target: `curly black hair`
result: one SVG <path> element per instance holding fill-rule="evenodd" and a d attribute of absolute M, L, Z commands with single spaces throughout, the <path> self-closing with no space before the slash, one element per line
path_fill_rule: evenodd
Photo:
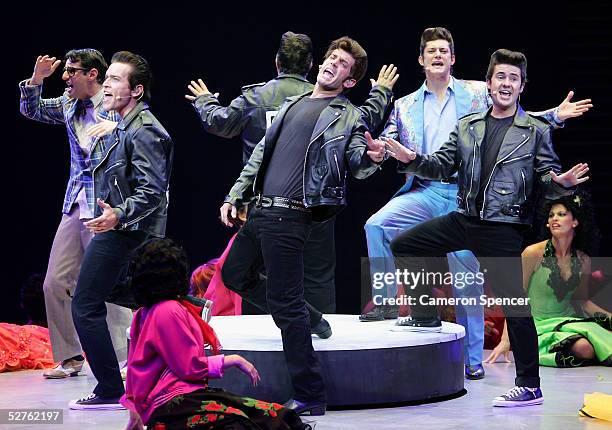
<path fill-rule="evenodd" d="M 172 240 L 168 238 L 155 238 L 147 241 L 134 250 L 128 270 L 128 277 L 131 289 L 139 306 L 149 307 L 162 301 L 176 299 L 187 295 L 189 287 L 189 266 L 186 254 L 182 248 Z"/>
<path fill-rule="evenodd" d="M 545 211 L 542 215 L 544 221 L 542 224 L 542 238 L 550 238 L 550 232 L 547 226 L 548 220 L 548 215 L 553 205 L 558 204 L 564 205 L 567 210 L 572 213 L 573 217 L 578 220 L 578 225 L 575 230 L 575 235 L 572 243 L 572 247 L 582 251 L 591 256 L 596 256 L 599 250 L 600 234 L 599 230 L 595 222 L 593 205 L 591 201 L 590 194 L 583 190 L 578 190 L 575 194 L 554 200 L 547 201 L 544 207 Z"/>

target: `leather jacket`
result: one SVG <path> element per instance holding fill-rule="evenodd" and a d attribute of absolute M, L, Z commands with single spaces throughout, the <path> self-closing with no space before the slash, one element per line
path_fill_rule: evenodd
<path fill-rule="evenodd" d="M 167 214 L 169 181 L 173 160 L 173 143 L 168 133 L 150 111 L 146 103 L 140 102 L 120 122 L 114 132 L 114 140 L 100 163 L 93 167 L 94 185 L 94 195 L 112 206 L 120 219 L 116 229 L 145 231 L 152 235 L 161 236 L 165 234 Z M 96 204 L 95 217 L 100 216 L 102 212 L 101 208 Z"/>
<path fill-rule="evenodd" d="M 303 174 L 304 204 L 313 209 L 313 219 L 318 221 L 330 218 L 346 204 L 346 177 L 349 169 L 353 176 L 359 179 L 368 177 L 380 167 L 366 155 L 367 144 L 363 133 L 368 130 L 363 111 L 351 104 L 343 94 L 336 96 L 321 113 L 316 124 L 307 149 L 304 165 Z M 224 201 L 236 206 L 240 206 L 248 202 L 251 196 L 261 194 L 266 170 L 271 158 L 286 113 L 291 106 L 308 94 L 289 98 L 266 133 L 265 140 L 258 144 L 240 177 Z M 390 90 L 379 89 L 381 98 L 390 101 Z"/>
<path fill-rule="evenodd" d="M 241 173 L 239 177 L 226 197 L 224 201 L 233 205 L 239 207 L 249 202 L 254 193 L 253 186 L 263 158 L 265 141 L 263 140 L 258 143 Z M 375 128 L 382 123 L 386 108 L 390 105 L 393 100 L 393 93 L 390 89 L 377 86 L 371 89 L 369 96 L 365 103 L 359 107 L 354 106 L 343 96 L 339 96 L 350 105 L 351 110 L 361 114 L 362 121 L 367 124 L 369 129 Z M 328 174 L 333 171 L 331 167 L 335 169 L 333 157 L 333 152 L 327 152 L 332 158 L 326 162 L 329 167 L 326 170 Z M 339 157 L 338 154 L 343 154 L 345 150 L 338 151 L 338 147 L 336 147 L 336 156 L 339 160 L 344 157 Z M 300 98 L 287 99 L 294 102 Z M 338 141 L 339 146 L 343 141 Z M 329 137 L 330 131 L 326 132 Z"/>
<path fill-rule="evenodd" d="M 535 200 L 538 194 L 536 188 L 540 188 L 545 198 L 553 199 L 572 194 L 575 189 L 566 189 L 551 180 L 549 172 L 553 170 L 558 173 L 561 168 L 558 157 L 554 151 L 551 138 L 551 130 L 549 125 L 531 116 L 518 106 L 514 119 L 504 138 L 495 165 L 489 178 L 481 178 L 481 161 L 480 147 L 485 135 L 486 119 L 491 110 L 466 116 L 459 120 L 458 125 L 438 151 L 430 155 L 418 154 L 415 160 L 407 164 L 399 163 L 399 171 L 404 173 L 409 172 L 425 179 L 437 180 L 450 177 L 458 171 L 458 180 L 457 211 L 469 216 L 477 216 L 483 220 L 530 225 L 532 221 Z M 482 181 L 486 181 L 482 211 L 477 212 L 476 199 Z"/>
<path fill-rule="evenodd" d="M 313 85 L 300 75 L 280 73 L 276 78 L 266 82 L 244 86 L 241 90 L 242 94 L 236 98 L 226 107 L 220 105 L 218 100 L 213 94 L 207 94 L 197 97 L 193 104 L 207 132 L 225 138 L 231 138 L 240 135 L 243 142 L 243 162 L 246 163 L 257 143 L 262 140 L 276 113 L 287 97 L 293 96 L 312 91 Z"/>
<path fill-rule="evenodd" d="M 312 91 L 314 86 L 301 75 L 280 73 L 276 78 L 264 83 L 255 84 L 242 87 L 242 95 L 236 98 L 226 108 L 220 105 L 217 98 L 211 94 L 207 94 L 197 97 L 193 104 L 207 132 L 225 138 L 230 138 L 240 135 L 243 142 L 243 163 L 246 164 L 255 147 L 263 138 L 282 105 L 289 97 L 301 95 Z M 392 91 L 386 88 L 374 87 L 365 103 L 359 107 L 363 112 L 365 121 L 370 129 L 374 129 L 382 123 L 386 109 L 392 103 Z"/>

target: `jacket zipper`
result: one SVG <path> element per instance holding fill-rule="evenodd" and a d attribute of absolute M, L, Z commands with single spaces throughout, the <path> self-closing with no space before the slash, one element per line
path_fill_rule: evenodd
<path fill-rule="evenodd" d="M 476 141 L 474 137 L 474 145 L 473 156 L 471 172 L 470 183 L 470 187 L 467 194 L 465 198 L 466 210 L 466 211 L 469 216 L 470 211 L 469 210 L 469 200 L 471 192 L 473 187 L 473 182 L 474 170 L 476 151 Z"/>
<path fill-rule="evenodd" d="M 125 200 L 119 186 L 118 181 L 116 176 L 114 176 L 114 184 L 116 187 L 119 193 L 122 203 L 125 203 Z"/>
<path fill-rule="evenodd" d="M 526 182 L 525 175 L 523 169 L 521 169 L 521 175 L 523 184 L 523 188 L 524 200 L 525 202 L 527 200 L 526 193 Z"/>
<path fill-rule="evenodd" d="M 96 197 L 95 188 L 95 172 L 100 165 L 106 160 L 110 153 L 119 143 L 119 139 L 118 136 L 115 142 L 108 150 L 102 159 L 92 170 L 92 187 L 94 202 L 94 214 L 95 212 Z"/>
<path fill-rule="evenodd" d="M 486 206 L 486 194 L 497 165 L 501 163 L 515 152 L 527 142 L 530 138 L 530 136 L 527 136 L 527 138 L 513 150 L 503 159 L 496 162 L 492 170 L 489 178 L 484 190 L 483 195 L 483 201 L 482 208 L 480 212 L 480 218 L 483 219 L 483 216 L 484 210 Z"/>
<path fill-rule="evenodd" d="M 531 157 L 532 155 L 533 154 L 529 153 L 521 156 L 510 159 L 503 162 L 502 164 L 506 164 L 514 162 L 522 159 Z"/>
<path fill-rule="evenodd" d="M 336 140 L 342 139 L 346 136 L 342 135 L 333 138 L 323 144 L 320 148 L 321 149 L 328 144 Z"/>
<path fill-rule="evenodd" d="M 303 202 L 306 207 L 308 207 L 306 200 L 305 179 L 306 164 L 307 158 L 309 151 L 310 146 L 333 124 L 338 120 L 339 120 L 341 116 L 337 111 L 338 115 L 316 136 L 310 141 L 307 147 L 304 159 L 303 172 L 303 194 L 304 192 Z"/>
<path fill-rule="evenodd" d="M 120 165 L 124 163 L 124 161 L 122 160 L 119 161 L 113 164 L 105 169 L 104 173 L 106 173 L 113 168 Z"/>
<path fill-rule="evenodd" d="M 342 179 L 340 171 L 339 166 L 337 155 L 337 153 L 334 149 L 333 155 L 337 171 L 338 174 L 339 184 L 342 185 Z"/>

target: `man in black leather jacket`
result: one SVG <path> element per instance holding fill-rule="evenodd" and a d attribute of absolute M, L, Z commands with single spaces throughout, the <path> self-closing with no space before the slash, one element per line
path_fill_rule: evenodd
<path fill-rule="evenodd" d="M 323 221 L 330 218 L 346 204 L 346 175 L 349 170 L 356 178 L 364 178 L 377 171 L 384 156 L 384 146 L 366 138 L 368 127 L 360 110 L 352 105 L 343 94 L 364 76 L 367 65 L 367 55 L 358 43 L 344 36 L 330 45 L 317 77 L 317 82 L 312 93 L 290 98 L 282 107 L 266 133 L 261 165 L 257 174 L 254 190 L 258 197 L 257 203 L 246 223 L 237 235 L 231 251 L 239 253 L 235 258 L 243 256 L 255 264 L 258 259 L 262 259 L 267 269 L 267 300 L 274 321 L 281 330 L 284 352 L 294 391 L 294 398 L 285 404 L 299 413 L 324 414 L 326 405 L 325 389 L 317 357 L 313 350 L 308 316 L 303 297 L 303 248 L 314 221 Z M 244 194 L 245 202 L 250 196 Z"/>
<path fill-rule="evenodd" d="M 94 195 L 97 200 L 96 217 L 84 224 L 95 235 L 85 254 L 72 304 L 73 319 L 85 354 L 98 384 L 90 396 L 70 402 L 70 409 L 123 409 L 118 400 L 125 391 L 107 327 L 105 301 L 127 306 L 134 306 L 131 295 L 120 288 L 128 265 L 129 253 L 151 236 L 163 236 L 165 232 L 168 200 L 167 196 L 173 157 L 173 148 L 170 136 L 149 110 L 151 74 L 148 64 L 141 56 L 123 50 L 114 55 L 103 85 L 105 110 L 115 110 L 122 119 L 114 133 L 114 140 L 100 163 L 93 167 L 94 183 Z"/>
<path fill-rule="evenodd" d="M 521 265 L 522 235 L 531 222 L 536 188 L 541 188 L 544 197 L 552 199 L 573 193 L 576 185 L 587 180 L 588 165 L 582 163 L 559 175 L 561 165 L 552 145 L 550 126 L 524 112 L 518 103 L 526 78 L 526 59 L 523 54 L 502 49 L 492 54 L 486 78 L 493 105 L 488 111 L 469 115 L 461 119 L 445 144 L 431 155 L 417 154 L 393 139 L 386 139 L 388 152 L 400 161 L 400 171 L 413 173 L 428 180 L 449 177 L 458 171 L 458 210 L 423 223 L 401 234 L 392 241 L 391 248 L 401 271 L 418 272 L 422 270 L 425 257 L 438 257 L 457 250 L 469 249 L 479 258 L 482 272 L 491 280 L 491 286 L 505 313 L 516 366 L 516 387 L 493 400 L 493 406 L 511 407 L 541 404 L 543 399 L 540 387 L 537 334 L 522 284 Z M 440 331 L 441 326 L 436 307 L 429 302 L 432 287 L 418 281 L 409 286 L 412 290 L 411 316 L 397 321 L 398 330 L 423 331 Z"/>
<path fill-rule="evenodd" d="M 225 138 L 240 136 L 243 141 L 243 162 L 247 163 L 255 146 L 261 141 L 278 110 L 288 97 L 303 94 L 313 89 L 313 85 L 305 79 L 312 66 L 312 43 L 307 35 L 287 32 L 282 35 L 280 45 L 275 60 L 278 76 L 268 82 L 242 87 L 242 95 L 234 99 L 227 108 L 220 105 L 216 96 L 210 93 L 202 80 L 192 81 L 189 87 L 192 95 L 185 95 L 193 103 L 206 131 Z M 313 333 L 325 338 L 331 336 L 331 328 L 320 313 L 335 313 L 335 263 L 334 218 L 315 224 L 304 248 L 304 292 Z M 243 261 L 231 260 L 227 263 L 233 270 L 223 272 L 230 278 L 223 280 L 244 298 L 243 311 L 254 312 L 248 305 L 255 305 L 255 312 L 268 312 L 265 296 L 265 270 L 246 270 L 242 265 Z M 387 67 L 384 67 L 365 104 L 361 108 L 368 124 L 375 127 L 380 124 L 392 97 L 391 88 L 397 79 L 396 73 L 391 73 L 384 78 Z M 250 188 L 257 169 L 246 169 L 251 181 L 243 185 Z M 240 207 L 249 203 L 249 199 L 232 202 L 234 206 Z M 241 175 L 240 180 L 245 181 L 245 176 Z M 227 225 L 232 226 L 231 220 Z"/>

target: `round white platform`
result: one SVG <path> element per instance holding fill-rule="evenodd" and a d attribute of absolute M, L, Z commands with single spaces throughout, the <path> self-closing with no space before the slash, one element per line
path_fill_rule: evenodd
<path fill-rule="evenodd" d="M 378 322 L 360 322 L 357 315 L 324 315 L 331 325 L 333 333 L 329 339 L 321 339 L 312 335 L 313 346 L 319 359 L 326 384 L 329 405 L 339 407 L 389 405 L 432 401 L 459 395 L 464 392 L 463 359 L 463 339 L 466 330 L 460 325 L 444 322 L 440 333 L 420 333 L 404 331 L 390 331 L 394 324 L 393 320 Z M 226 354 L 238 353 L 256 365 L 262 380 L 258 387 L 252 387 L 247 378 L 236 369 L 230 369 L 221 381 L 211 381 L 211 386 L 222 387 L 235 393 L 270 401 L 283 402 L 293 395 L 283 353 L 280 332 L 269 315 L 213 317 L 210 323 L 215 330 Z"/>

